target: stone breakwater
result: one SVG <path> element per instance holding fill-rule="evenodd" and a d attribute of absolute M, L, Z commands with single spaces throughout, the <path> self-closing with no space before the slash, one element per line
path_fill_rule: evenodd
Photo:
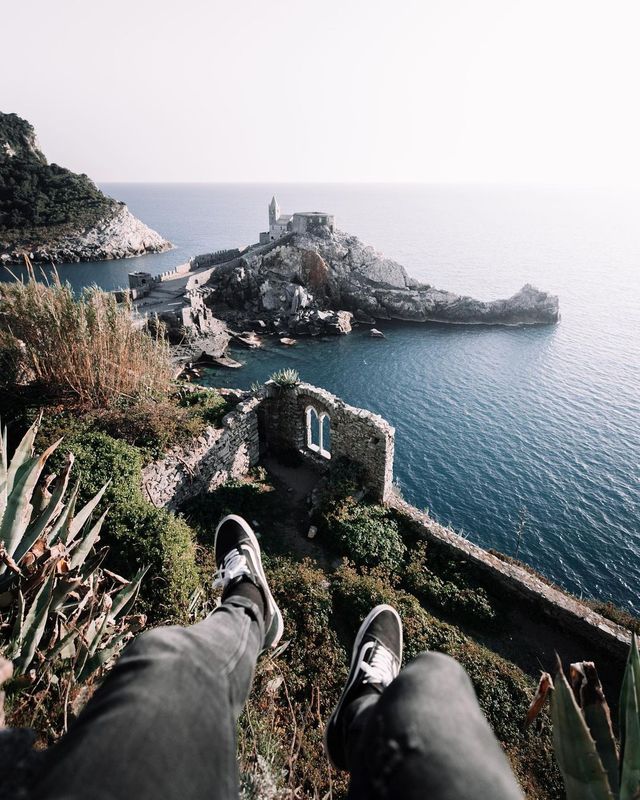
<path fill-rule="evenodd" d="M 235 326 L 261 328 L 282 335 L 349 333 L 352 320 L 371 323 L 379 319 L 466 324 L 509 325 L 554 324 L 560 319 L 558 298 L 528 284 L 510 298 L 486 302 L 434 288 L 411 278 L 403 266 L 362 243 L 357 237 L 320 227 L 313 233 L 287 235 L 264 250 L 251 249 L 242 257 L 213 270 L 206 286 L 212 290 L 208 302 L 214 310 Z"/>
<path fill-rule="evenodd" d="M 23 245 L 4 246 L 0 240 L 0 261 L 5 264 L 22 263 L 25 253 L 35 263 L 62 263 L 119 259 L 166 251 L 172 248 L 172 244 L 133 215 L 124 204 L 114 203 L 111 213 L 91 227 L 71 231 L 66 227 L 58 228 L 43 228 L 39 240 Z"/>

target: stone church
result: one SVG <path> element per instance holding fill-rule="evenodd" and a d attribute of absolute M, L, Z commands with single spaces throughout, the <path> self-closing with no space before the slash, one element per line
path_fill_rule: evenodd
<path fill-rule="evenodd" d="M 320 226 L 327 227 L 333 233 L 335 226 L 335 219 L 334 215 L 316 211 L 310 212 L 297 212 L 293 214 L 282 214 L 277 200 L 274 194 L 269 205 L 269 230 L 265 232 L 260 232 L 259 244 L 266 244 L 279 239 L 289 233 L 307 233 Z"/>

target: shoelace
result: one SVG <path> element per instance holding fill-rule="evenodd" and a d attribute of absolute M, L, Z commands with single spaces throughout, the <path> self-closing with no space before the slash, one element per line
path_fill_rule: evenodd
<path fill-rule="evenodd" d="M 250 571 L 247 564 L 246 556 L 242 555 L 239 550 L 233 549 L 227 553 L 220 567 L 214 577 L 213 588 L 224 587 L 233 579 L 242 575 L 250 575 Z"/>
<path fill-rule="evenodd" d="M 366 676 L 363 683 L 378 683 L 386 687 L 393 681 L 396 676 L 396 665 L 394 656 L 390 651 L 380 644 L 375 644 L 374 653 L 370 663 L 362 662 L 361 667 Z"/>

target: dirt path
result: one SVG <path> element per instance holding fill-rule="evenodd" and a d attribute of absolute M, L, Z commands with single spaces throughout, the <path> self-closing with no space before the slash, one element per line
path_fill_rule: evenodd
<path fill-rule="evenodd" d="M 332 560 L 317 539 L 309 539 L 307 535 L 310 527 L 309 509 L 307 501 L 311 492 L 318 482 L 320 476 L 315 472 L 303 466 L 295 467 L 286 466 L 270 456 L 262 460 L 261 464 L 267 471 L 269 480 L 274 488 L 274 503 L 279 512 L 273 533 L 269 538 L 274 552 L 291 555 L 299 559 L 307 557 L 312 559 L 324 568 L 329 570 Z"/>

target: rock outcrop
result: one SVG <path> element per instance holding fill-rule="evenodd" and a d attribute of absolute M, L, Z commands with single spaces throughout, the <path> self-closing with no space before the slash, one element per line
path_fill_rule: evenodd
<path fill-rule="evenodd" d="M 213 290 L 208 301 L 217 309 L 230 310 L 236 321 L 262 319 L 277 333 L 313 334 L 350 332 L 352 318 L 372 322 L 381 318 L 421 322 L 443 322 L 461 324 L 520 325 L 554 323 L 559 320 L 559 299 L 528 284 L 510 298 L 485 302 L 433 288 L 411 278 L 402 265 L 385 257 L 353 236 L 326 228 L 311 235 L 292 234 L 266 248 L 255 248 L 242 258 L 213 271 L 208 284 Z"/>
<path fill-rule="evenodd" d="M 171 249 L 172 245 L 130 213 L 126 205 L 114 202 L 111 212 L 88 228 L 72 230 L 61 230 L 54 228 L 44 228 L 36 239 L 30 234 L 30 240 L 22 242 L 3 242 L 0 231 L 0 262 L 5 263 L 22 263 L 25 252 L 36 263 L 57 263 L 106 260 L 125 258 L 160 252 Z"/>
<path fill-rule="evenodd" d="M 173 245 L 132 215 L 124 204 L 104 195 L 86 175 L 78 175 L 55 164 L 49 164 L 39 147 L 33 126 L 14 114 L 0 114 L 0 264 L 22 263 L 25 253 L 35 262 L 68 262 L 104 260 L 136 256 L 169 249 Z"/>

